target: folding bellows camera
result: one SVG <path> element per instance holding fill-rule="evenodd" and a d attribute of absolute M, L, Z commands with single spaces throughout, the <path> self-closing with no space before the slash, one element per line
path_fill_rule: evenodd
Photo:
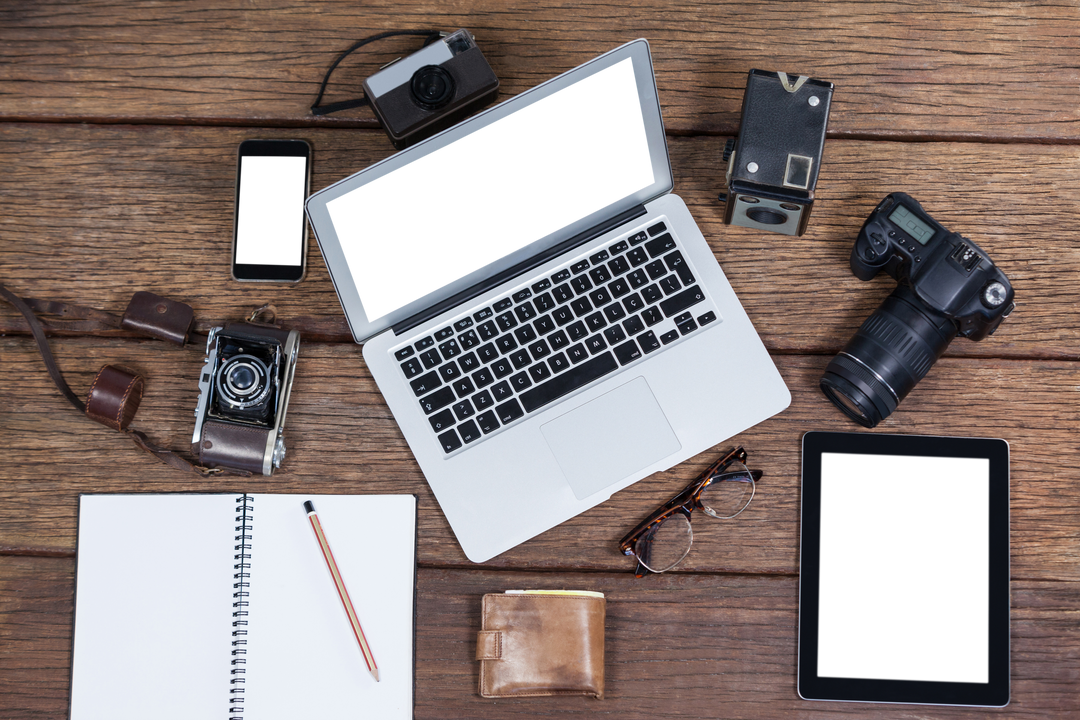
<path fill-rule="evenodd" d="M 724 223 L 793 235 L 804 234 L 813 205 L 834 84 L 802 76 L 794 77 L 782 72 L 771 72 L 753 69 L 749 73 L 743 99 L 741 122 L 737 138 L 728 141 L 723 158 L 728 163 L 725 193 L 719 199 L 726 202 Z"/>

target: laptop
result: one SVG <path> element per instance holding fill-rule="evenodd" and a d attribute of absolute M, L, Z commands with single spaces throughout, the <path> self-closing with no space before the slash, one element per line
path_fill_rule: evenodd
<path fill-rule="evenodd" d="M 663 471 L 780 412 L 790 404 L 790 394 L 682 199 L 675 194 L 648 42 L 636 39 L 312 195 L 305 207 L 355 341 L 363 345 L 363 357 L 466 555 L 474 562 L 485 561 L 608 499 L 611 494 L 655 472 Z"/>

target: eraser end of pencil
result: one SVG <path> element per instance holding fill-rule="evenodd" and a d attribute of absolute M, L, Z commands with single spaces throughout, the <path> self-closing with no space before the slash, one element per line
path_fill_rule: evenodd
<path fill-rule="evenodd" d="M 305 511 L 309 514 L 314 513 L 315 509 L 313 503 L 310 501 L 305 501 L 303 504 Z"/>

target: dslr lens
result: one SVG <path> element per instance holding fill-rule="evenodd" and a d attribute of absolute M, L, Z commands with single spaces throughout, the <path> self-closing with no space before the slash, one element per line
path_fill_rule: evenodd
<path fill-rule="evenodd" d="M 829 364 L 820 382 L 820 387 L 828 399 L 850 418 L 866 427 L 872 428 L 892 413 L 900 402 L 941 356 L 957 333 L 955 325 L 946 317 L 927 308 L 907 285 L 900 285 L 863 324 L 846 346 Z"/>
<path fill-rule="evenodd" d="M 410 84 L 410 93 L 414 101 L 428 110 L 434 110 L 447 104 L 452 98 L 454 91 L 454 82 L 452 76 L 440 66 L 428 65 L 417 70 L 412 77 Z"/>

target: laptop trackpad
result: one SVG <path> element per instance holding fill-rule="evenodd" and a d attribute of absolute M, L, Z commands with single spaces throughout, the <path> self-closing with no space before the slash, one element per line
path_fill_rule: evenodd
<path fill-rule="evenodd" d="M 681 445 L 644 377 L 639 377 L 542 426 L 541 430 L 576 497 L 581 500 L 680 449 Z"/>

